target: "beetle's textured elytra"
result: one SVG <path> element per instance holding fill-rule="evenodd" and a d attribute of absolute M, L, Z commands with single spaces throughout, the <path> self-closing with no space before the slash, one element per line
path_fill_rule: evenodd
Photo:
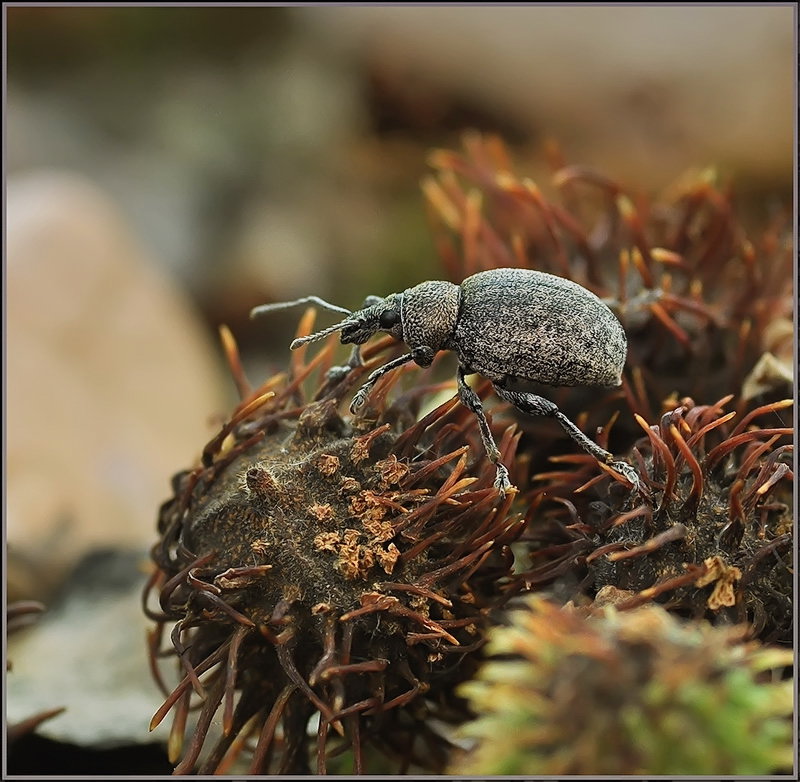
<path fill-rule="evenodd" d="M 410 361 L 428 367 L 439 350 L 451 350 L 458 356 L 458 390 L 460 401 L 477 415 L 485 451 L 498 470 L 495 485 L 504 492 L 510 485 L 507 468 L 502 464 L 479 397 L 464 380 L 466 375 L 477 373 L 491 380 L 498 395 L 526 414 L 553 416 L 567 433 L 587 452 L 609 465 L 614 457 L 591 440 L 550 401 L 533 393 L 517 390 L 516 381 L 531 381 L 554 386 L 620 386 L 627 347 L 624 329 L 613 313 L 598 297 L 575 282 L 544 272 L 518 268 L 501 268 L 475 273 L 458 285 L 445 281 L 428 281 L 384 298 L 369 296 L 360 310 L 350 313 L 338 324 L 292 342 L 292 349 L 339 331 L 342 343 L 356 346 L 350 360 L 351 367 L 361 363 L 358 347 L 379 331 L 389 333 L 409 346 L 411 350 L 374 371 L 353 398 L 351 409 L 354 413 L 362 406 L 369 391 L 382 375 Z M 251 316 L 304 303 L 314 303 L 338 312 L 348 311 L 312 296 L 295 301 L 256 307 Z M 635 487 L 639 485 L 635 470 L 625 462 L 612 462 Z"/>
<path fill-rule="evenodd" d="M 477 273 L 462 282 L 459 315 L 451 347 L 458 355 L 461 364 L 500 384 L 509 379 L 521 378 L 555 386 L 620 386 L 627 345 L 623 328 L 609 308 L 592 293 L 576 283 L 550 274 L 524 269 L 510 268 Z"/>

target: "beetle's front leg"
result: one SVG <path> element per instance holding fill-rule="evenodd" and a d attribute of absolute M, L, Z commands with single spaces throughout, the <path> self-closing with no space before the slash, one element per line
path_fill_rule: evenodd
<path fill-rule="evenodd" d="M 370 391 L 379 379 L 385 374 L 393 370 L 414 359 L 413 353 L 407 353 L 391 361 L 372 372 L 365 383 L 356 393 L 351 402 L 350 411 L 354 414 L 363 406 Z"/>
<path fill-rule="evenodd" d="M 414 350 L 397 358 L 380 367 L 371 373 L 364 384 L 353 397 L 350 408 L 351 413 L 356 413 L 364 404 L 369 393 L 378 380 L 385 374 L 412 360 L 420 366 L 427 367 L 432 363 L 435 351 L 426 345 L 412 349 Z"/>
<path fill-rule="evenodd" d="M 482 441 L 489 460 L 495 465 L 496 473 L 494 485 L 503 495 L 511 486 L 508 470 L 500 461 L 501 455 L 495 442 L 488 424 L 481 400 L 477 394 L 467 383 L 465 379 L 466 372 L 463 367 L 459 366 L 457 376 L 459 401 L 476 415 L 478 422 Z"/>

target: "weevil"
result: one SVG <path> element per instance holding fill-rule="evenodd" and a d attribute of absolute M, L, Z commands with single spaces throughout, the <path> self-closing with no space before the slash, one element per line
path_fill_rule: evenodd
<path fill-rule="evenodd" d="M 584 434 L 551 400 L 519 388 L 520 382 L 532 381 L 552 386 L 586 386 L 619 387 L 628 346 L 624 329 L 609 307 L 594 294 L 575 282 L 545 272 L 519 268 L 500 268 L 475 273 L 459 285 L 446 281 L 428 281 L 385 297 L 369 296 L 356 312 L 333 305 L 316 296 L 256 307 L 250 316 L 309 303 L 347 315 L 339 323 L 290 343 L 291 350 L 339 331 L 341 343 L 354 345 L 349 367 L 360 364 L 359 347 L 377 332 L 386 332 L 408 345 L 410 351 L 374 370 L 353 397 L 350 408 L 354 415 L 363 405 L 370 390 L 381 376 L 411 361 L 424 368 L 431 364 L 437 351 L 452 350 L 458 357 L 457 385 L 459 400 L 476 415 L 486 453 L 496 470 L 495 486 L 503 493 L 512 485 L 492 434 L 479 396 L 466 381 L 466 375 L 477 373 L 489 379 L 497 395 L 527 415 L 553 417 L 582 449 L 619 472 L 636 487 L 640 486 L 636 470 L 626 462 L 619 461 Z"/>

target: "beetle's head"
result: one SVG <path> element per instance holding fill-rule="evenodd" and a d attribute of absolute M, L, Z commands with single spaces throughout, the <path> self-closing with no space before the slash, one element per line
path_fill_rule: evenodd
<path fill-rule="evenodd" d="M 371 336 L 380 331 L 388 333 L 401 341 L 403 337 L 401 313 L 401 304 L 402 294 L 392 294 L 388 297 L 375 301 L 369 306 L 355 312 L 344 320 L 341 324 L 341 343 L 363 345 Z"/>
<path fill-rule="evenodd" d="M 342 344 L 362 345 L 378 332 L 387 332 L 402 342 L 403 334 L 401 312 L 402 294 L 391 294 L 385 298 L 371 297 L 367 300 L 368 306 L 349 314 L 345 319 L 334 325 L 313 334 L 295 339 L 290 346 L 292 350 L 306 344 L 320 340 L 335 332 L 339 331 Z"/>

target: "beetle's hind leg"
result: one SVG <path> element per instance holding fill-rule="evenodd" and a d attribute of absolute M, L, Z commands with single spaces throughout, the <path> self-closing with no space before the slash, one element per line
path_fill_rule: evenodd
<path fill-rule="evenodd" d="M 499 397 L 510 403 L 523 413 L 533 416 L 547 416 L 555 418 L 571 438 L 581 446 L 584 450 L 604 463 L 608 463 L 613 459 L 613 455 L 599 446 L 584 434 L 567 416 L 563 414 L 555 404 L 545 398 L 532 393 L 511 391 L 497 384 L 493 384 L 495 391 Z"/>
<path fill-rule="evenodd" d="M 638 474 L 633 466 L 623 461 L 614 461 L 613 454 L 598 445 L 588 437 L 552 402 L 533 393 L 513 391 L 507 389 L 495 383 L 494 388 L 498 396 L 511 404 L 523 413 L 534 416 L 549 416 L 555 418 L 568 435 L 585 451 L 604 463 L 612 467 L 625 477 L 635 488 L 640 489 L 641 485 Z"/>
<path fill-rule="evenodd" d="M 457 373 L 458 393 L 461 402 L 477 416 L 482 441 L 489 460 L 496 466 L 496 476 L 494 484 L 504 495 L 511 485 L 507 468 L 500 462 L 501 456 L 493 437 L 486 418 L 480 398 L 477 394 L 466 382 L 464 369 L 460 366 Z"/>

